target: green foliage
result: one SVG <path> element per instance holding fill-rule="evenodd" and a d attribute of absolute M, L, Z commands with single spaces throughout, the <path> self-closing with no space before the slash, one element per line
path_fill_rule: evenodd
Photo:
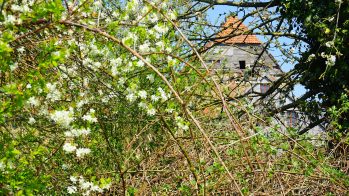
<path fill-rule="evenodd" d="M 49 188 L 51 183 L 51 177 L 47 174 L 41 173 L 41 169 L 43 166 L 43 162 L 46 155 L 47 157 L 47 149 L 41 146 L 34 148 L 30 149 L 30 152 L 24 152 L 28 149 L 23 149 L 23 145 L 21 145 L 17 142 L 13 140 L 11 142 L 10 137 L 7 136 L 8 140 L 8 143 L 0 146 L 1 153 L 1 157 L 0 163 L 1 167 L 0 176 L 0 184 L 5 185 L 0 188 L 0 194 L 30 195 L 34 195 L 42 192 Z"/>
<path fill-rule="evenodd" d="M 295 30 L 297 34 L 305 37 L 307 44 L 306 51 L 301 54 L 301 58 L 295 69 L 297 74 L 301 74 L 300 83 L 306 87 L 310 91 L 308 99 L 303 105 L 303 110 L 311 114 L 315 118 L 321 115 L 329 116 L 329 113 L 323 115 L 322 111 L 332 107 L 340 107 L 338 100 L 340 99 L 343 93 L 346 95 L 349 87 L 348 73 L 349 74 L 348 56 L 349 56 L 347 44 L 349 40 L 349 8 L 348 1 L 324 1 L 320 0 L 306 1 L 301 0 L 293 1 L 282 1 L 281 15 L 287 19 L 290 24 L 290 30 Z M 340 118 L 342 118 L 341 125 L 336 127 L 342 132 L 349 128 L 346 121 L 347 112 L 342 112 Z"/>
<path fill-rule="evenodd" d="M 344 130 L 348 127 L 349 127 L 349 120 L 346 115 L 349 111 L 349 100 L 347 94 L 342 94 L 340 98 L 337 102 L 336 106 L 332 106 L 328 111 L 331 116 L 332 120 L 331 124 L 332 124 L 334 128 L 340 130 Z"/>

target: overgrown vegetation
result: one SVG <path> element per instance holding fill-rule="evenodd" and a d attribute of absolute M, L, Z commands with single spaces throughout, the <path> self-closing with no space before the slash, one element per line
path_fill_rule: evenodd
<path fill-rule="evenodd" d="M 345 195 L 349 185 L 347 158 L 347 124 L 346 119 L 348 102 L 345 84 L 334 93 L 341 96 L 340 102 L 326 93 L 322 98 L 330 99 L 329 107 L 325 107 L 326 99 L 307 101 L 308 97 L 301 102 L 306 104 L 317 103 L 321 109 L 332 115 L 326 120 L 331 123 L 328 130 L 330 139 L 324 136 L 316 137 L 306 134 L 299 134 L 299 130 L 277 124 L 270 115 L 255 108 L 247 98 L 227 102 L 227 97 L 204 60 L 199 47 L 210 40 L 201 35 L 211 27 L 205 17 L 205 13 L 215 2 L 208 4 L 185 1 L 68 1 L 34 1 L 30 0 L 14 1 L 1 0 L 0 5 L 0 81 L 0 195 L 42 195 L 89 194 L 142 195 L 161 194 L 178 195 L 238 194 L 245 195 L 309 194 L 320 195 L 326 194 Z M 327 35 L 338 31 L 332 45 L 324 47 L 321 39 L 313 41 L 329 52 L 320 57 L 322 51 L 312 47 L 304 53 L 295 69 L 306 63 L 301 69 L 307 73 L 317 74 L 314 78 L 333 84 L 330 73 L 343 74 L 340 80 L 346 82 L 343 70 L 347 69 L 346 42 L 346 21 L 347 3 L 338 1 L 329 5 L 333 12 L 323 17 L 331 17 L 335 11 L 342 22 L 325 26 L 331 31 Z M 278 7 L 270 16 L 281 24 L 286 18 L 291 22 L 298 13 L 294 5 L 303 1 L 275 1 L 271 3 L 239 4 L 257 8 L 254 13 L 263 13 L 269 6 Z M 286 73 L 293 85 L 300 81 L 308 87 L 305 73 L 295 78 Z M 294 23 L 310 34 L 301 16 Z M 316 72 L 311 71 L 311 65 L 316 61 L 324 68 Z M 276 39 L 279 30 L 290 26 L 277 25 L 279 29 L 268 33 Z M 316 60 L 307 60 L 313 50 Z M 262 25 L 260 29 L 264 30 L 276 27 Z M 318 109 L 312 115 L 318 117 Z M 319 19 L 316 24 L 326 23 Z M 302 40 L 296 39 L 296 46 Z M 309 36 L 303 33 L 296 36 Z"/>

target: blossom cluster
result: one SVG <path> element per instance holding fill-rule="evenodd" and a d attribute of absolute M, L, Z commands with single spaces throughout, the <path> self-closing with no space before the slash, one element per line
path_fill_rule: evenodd
<path fill-rule="evenodd" d="M 96 184 L 85 180 L 84 177 L 80 176 L 78 177 L 74 176 L 70 176 L 69 180 L 70 178 L 71 185 L 67 187 L 67 193 L 69 194 L 73 194 L 78 192 L 79 189 L 83 194 L 84 195 L 89 195 L 92 193 L 97 193 L 95 194 L 102 193 L 107 190 L 110 189 L 111 183 L 110 183 L 99 185 Z"/>
<path fill-rule="evenodd" d="M 139 114 L 146 120 L 152 120 L 163 112 L 172 113 L 175 107 L 166 107 L 173 101 L 170 90 L 157 74 L 162 73 L 164 78 L 172 82 L 171 75 L 165 73 L 171 70 L 176 74 L 174 67 L 179 66 L 179 62 L 175 57 L 178 49 L 171 43 L 171 39 L 176 39 L 173 26 L 167 19 L 177 21 L 177 13 L 169 6 L 167 1 L 153 1 L 149 2 L 136 0 L 126 1 L 125 10 L 111 9 L 100 0 L 93 1 L 90 6 L 86 6 L 81 2 L 67 0 L 60 9 L 54 10 L 49 18 L 53 20 L 52 25 L 48 28 L 40 29 L 33 39 L 33 46 L 23 42 L 18 42 L 12 52 L 16 58 L 9 64 L 10 72 L 15 75 L 20 71 L 27 73 L 29 80 L 18 81 L 18 89 L 25 87 L 22 92 L 25 101 L 23 114 L 26 118 L 26 125 L 31 129 L 41 130 L 40 126 L 48 124 L 53 136 L 47 139 L 48 143 L 54 143 L 59 138 L 65 140 L 61 148 L 70 162 L 65 165 L 72 165 L 76 160 L 81 164 L 89 164 L 84 158 L 95 159 L 99 152 L 92 149 L 104 148 L 105 141 L 99 137 L 97 130 L 101 127 L 101 123 L 110 122 L 116 124 L 115 119 L 124 117 L 120 113 L 124 112 L 128 116 L 135 116 Z M 24 29 L 38 10 L 40 2 L 25 0 L 20 3 L 15 1 L 4 13 L 4 19 L 0 25 L 9 26 L 24 24 Z M 89 193 L 100 193 L 109 188 L 110 184 L 101 186 L 85 180 L 81 177 L 70 177 L 71 185 L 67 187 L 67 192 L 71 194 L 79 192 Z M 102 36 L 80 29 L 85 26 L 91 28 L 98 28 L 104 26 L 105 32 L 120 39 L 121 43 L 128 46 L 142 57 L 135 55 L 118 44 L 111 44 Z M 73 26 L 56 26 L 55 20 L 61 22 L 70 20 L 82 25 L 78 28 Z M 189 125 L 182 119 L 176 118 L 176 123 L 180 129 L 187 130 Z M 46 11 L 51 9 L 48 4 L 43 4 L 41 9 Z M 150 64 L 160 71 L 156 73 L 148 68 Z M 21 37 L 24 32 L 18 33 L 14 31 L 14 37 Z M 75 14 L 75 18 L 69 18 L 68 10 Z M 163 10 L 162 14 L 153 7 L 157 6 Z M 12 50 L 12 44 L 3 43 Z M 43 17 L 38 23 L 47 19 Z M 70 159 L 72 155 L 78 159 Z M 27 61 L 35 57 L 35 60 Z M 83 172 L 82 166 L 79 171 Z"/>

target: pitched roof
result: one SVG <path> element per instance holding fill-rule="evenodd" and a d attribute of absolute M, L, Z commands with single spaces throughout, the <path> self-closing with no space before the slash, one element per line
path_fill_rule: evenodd
<path fill-rule="evenodd" d="M 215 42 L 226 44 L 261 44 L 261 41 L 254 35 L 248 34 L 250 35 L 241 35 L 245 32 L 249 30 L 248 29 L 237 17 L 231 16 L 226 19 L 226 21 L 222 26 L 222 31 L 217 34 L 217 38 L 222 37 L 222 39 L 217 39 Z"/>

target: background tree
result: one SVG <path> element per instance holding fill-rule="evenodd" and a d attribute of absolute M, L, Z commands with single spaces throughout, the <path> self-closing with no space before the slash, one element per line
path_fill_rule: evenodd
<path fill-rule="evenodd" d="M 267 94 L 270 94 L 284 84 L 285 91 L 291 92 L 297 84 L 301 84 L 307 89 L 306 93 L 293 103 L 274 110 L 272 114 L 283 111 L 290 108 L 298 107 L 308 115 L 313 122 L 305 130 L 300 130 L 301 135 L 311 128 L 323 122 L 330 123 L 331 119 L 329 111 L 330 107 L 338 108 L 340 103 L 338 101 L 343 94 L 347 94 L 348 84 L 347 73 L 348 69 L 347 48 L 346 44 L 348 37 L 348 27 L 347 23 L 348 9 L 348 2 L 344 1 L 296 1 L 278 0 L 276 1 L 263 2 L 213 1 L 200 1 L 212 6 L 217 5 L 222 5 L 236 7 L 236 15 L 243 12 L 242 22 L 247 19 L 252 20 L 250 31 L 245 33 L 268 35 L 268 42 L 264 44 L 266 48 L 271 48 L 276 47 L 293 61 L 295 62 L 295 67 L 277 82 L 275 84 Z M 341 115 L 341 125 L 338 131 L 345 133 L 348 127 L 347 120 L 347 115 L 344 111 Z M 282 36 L 294 41 L 289 45 L 297 50 L 286 52 L 290 47 L 279 41 Z M 214 40 L 214 34 L 208 36 L 204 36 L 203 40 Z"/>

